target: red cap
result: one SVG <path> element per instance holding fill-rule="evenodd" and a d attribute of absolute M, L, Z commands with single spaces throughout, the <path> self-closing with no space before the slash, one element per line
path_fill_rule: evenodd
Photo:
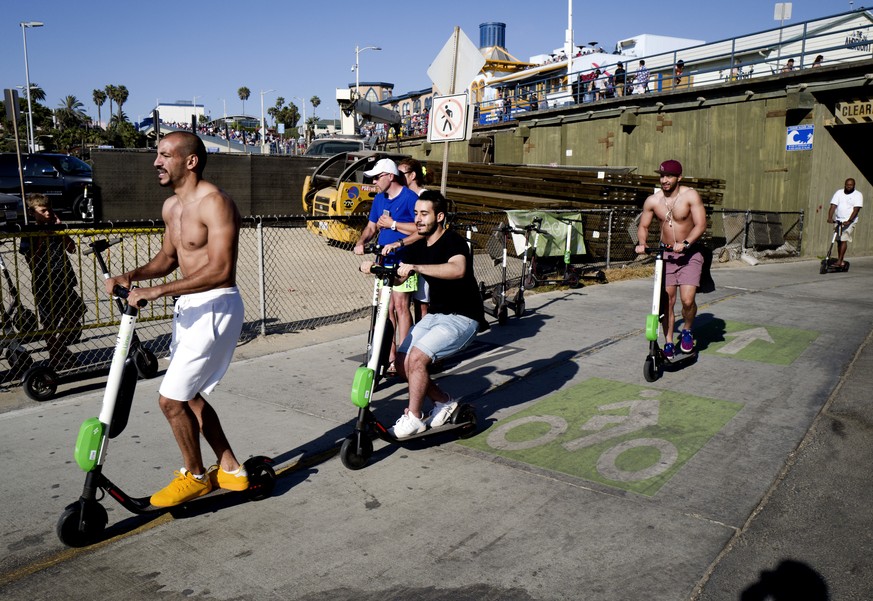
<path fill-rule="evenodd" d="M 659 168 L 656 173 L 664 175 L 681 176 L 682 172 L 682 166 L 680 162 L 675 160 L 669 160 L 661 163 Z"/>

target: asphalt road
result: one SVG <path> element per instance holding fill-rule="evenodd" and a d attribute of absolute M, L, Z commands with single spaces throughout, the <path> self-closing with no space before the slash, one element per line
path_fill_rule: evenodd
<path fill-rule="evenodd" d="M 873 415 L 868 392 L 873 381 L 871 259 L 860 258 L 846 274 L 818 275 L 818 262 L 802 261 L 715 269 L 716 292 L 702 296 L 695 330 L 701 352 L 697 361 L 648 384 L 642 375 L 646 346 L 643 329 L 651 298 L 651 282 L 641 279 L 527 296 L 527 315 L 493 327 L 438 376 L 446 389 L 476 407 L 480 432 L 466 441 L 434 436 L 401 448 L 378 442 L 368 466 L 355 472 L 345 468 L 335 454 L 355 421 L 348 390 L 365 345 L 366 320 L 321 333 L 266 354 L 243 351 L 212 399 L 238 454 L 275 457 L 279 476 L 273 496 L 254 503 L 231 495 L 191 503 L 189 508 L 146 518 L 135 518 L 109 497 L 102 501 L 110 515 L 105 540 L 84 549 L 65 548 L 54 533 L 59 515 L 81 492 L 84 475 L 71 459 L 79 423 L 98 413 L 102 391 L 84 388 L 43 405 L 21 401 L 0 415 L 3 466 L 8 485 L 1 489 L 0 592 L 5 600 L 60 599 L 555 600 L 871 599 L 873 582 L 868 558 L 873 542 L 869 495 L 873 454 Z M 111 442 L 105 473 L 132 495 L 147 495 L 165 484 L 179 463 L 178 450 L 155 402 L 158 380 L 140 381 L 128 429 Z M 406 399 L 404 387 L 393 383 L 375 393 L 375 413 L 387 424 L 399 416 Z"/>

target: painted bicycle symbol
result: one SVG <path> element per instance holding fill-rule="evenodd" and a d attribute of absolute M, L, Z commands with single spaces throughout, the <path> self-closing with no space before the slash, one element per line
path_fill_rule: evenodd
<path fill-rule="evenodd" d="M 606 479 L 622 482 L 633 482 L 645 480 L 663 474 L 675 464 L 679 457 L 679 451 L 673 443 L 662 438 L 641 437 L 624 441 L 608 448 L 599 457 L 596 463 L 597 472 Z M 578 428 L 587 433 L 578 438 L 560 444 L 568 453 L 588 448 L 658 425 L 660 401 L 656 398 L 662 391 L 644 390 L 639 395 L 647 398 L 606 404 L 596 407 L 600 411 L 626 411 L 626 414 L 602 414 L 591 417 Z M 559 416 L 549 415 L 531 415 L 498 426 L 487 436 L 487 444 L 493 449 L 503 451 L 515 451 L 526 450 L 550 444 L 567 431 L 569 426 L 566 420 Z M 650 448 L 657 452 L 658 460 L 645 467 L 631 471 L 618 466 L 618 458 L 631 449 Z M 533 423 L 541 423 L 547 427 L 547 431 L 537 437 L 515 441 L 510 439 L 509 434 L 514 428 Z"/>

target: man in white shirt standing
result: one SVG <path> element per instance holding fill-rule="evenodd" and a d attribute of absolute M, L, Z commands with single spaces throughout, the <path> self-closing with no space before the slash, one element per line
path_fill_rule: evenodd
<path fill-rule="evenodd" d="M 856 224 L 858 215 L 863 203 L 862 194 L 855 189 L 855 180 L 850 178 L 845 181 L 844 189 L 836 191 L 831 200 L 827 222 L 832 223 L 838 222 L 842 224 L 842 229 L 838 244 L 838 260 L 835 266 L 841 269 L 844 265 L 844 258 L 848 242 L 852 242 L 852 234 Z"/>

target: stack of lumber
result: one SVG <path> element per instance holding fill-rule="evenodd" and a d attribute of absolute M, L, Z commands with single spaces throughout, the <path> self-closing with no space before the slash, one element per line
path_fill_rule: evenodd
<path fill-rule="evenodd" d="M 446 196 L 454 201 L 459 210 L 484 210 L 577 208 L 582 209 L 624 207 L 629 209 L 640 208 L 645 200 L 659 185 L 658 176 L 633 173 L 633 168 L 621 167 L 561 167 L 494 164 L 448 163 Z M 682 184 L 697 189 L 705 205 L 721 205 L 725 181 L 709 178 L 682 178 Z M 430 187 L 437 190 L 442 176 L 442 163 L 428 162 L 426 166 L 431 180 Z"/>

